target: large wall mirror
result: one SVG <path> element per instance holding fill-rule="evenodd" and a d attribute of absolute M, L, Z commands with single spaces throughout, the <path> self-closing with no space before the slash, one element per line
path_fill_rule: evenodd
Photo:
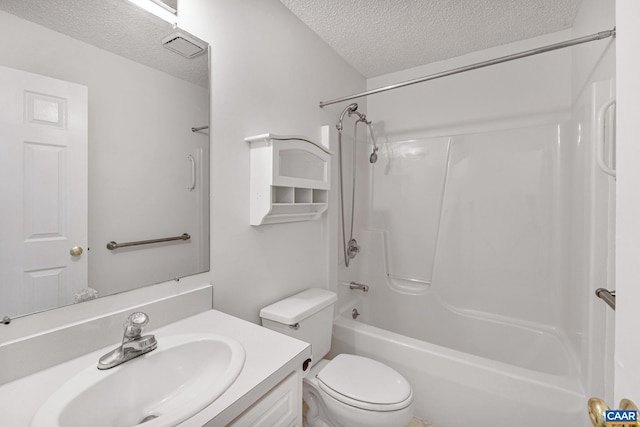
<path fill-rule="evenodd" d="M 6 34 L 0 46 L 0 260 L 0 318 L 11 318 L 207 271 L 209 267 L 209 55 L 207 44 L 125 0 L 1 0 L 0 5 L 0 26 Z M 180 239 L 130 246 L 126 243 L 180 237 Z"/>

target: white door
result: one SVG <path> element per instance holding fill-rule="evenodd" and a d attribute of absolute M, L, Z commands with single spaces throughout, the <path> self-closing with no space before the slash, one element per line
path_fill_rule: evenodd
<path fill-rule="evenodd" d="M 0 66 L 0 296 L 0 318 L 47 309 L 72 302 L 76 291 L 87 286 L 87 184 L 88 90 L 85 86 Z M 71 256 L 70 249 L 77 246 L 83 249 L 82 255 Z"/>
<path fill-rule="evenodd" d="M 616 5 L 616 15 L 617 37 L 616 41 L 617 127 L 617 160 L 616 247 L 616 318 L 615 349 L 615 406 L 623 398 L 629 398 L 640 406 L 640 59 L 638 55 L 640 48 L 640 3 L 636 0 L 617 0 Z"/>

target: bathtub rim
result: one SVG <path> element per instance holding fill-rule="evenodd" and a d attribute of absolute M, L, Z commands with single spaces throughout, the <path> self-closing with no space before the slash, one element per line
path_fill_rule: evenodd
<path fill-rule="evenodd" d="M 568 372 L 564 374 L 557 374 L 529 368 L 455 349 L 376 326 L 372 325 L 360 320 L 355 322 L 401 337 L 405 337 L 418 343 L 425 343 L 454 352 L 458 357 L 468 355 L 483 360 L 495 362 L 501 365 L 518 368 L 535 373 L 545 374 L 555 377 L 581 377 L 581 368 L 580 359 L 570 344 L 569 338 L 556 328 L 545 325 L 541 325 L 516 319 L 484 313 L 479 314 L 473 310 L 461 309 L 448 305 L 436 295 L 434 297 L 442 304 L 444 308 L 459 316 L 491 323 L 501 324 L 535 333 L 541 333 L 549 335 L 560 343 L 562 352 L 568 366 Z M 337 318 L 341 316 L 350 322 L 351 312 L 354 307 L 358 309 L 360 316 L 365 312 L 361 304 L 366 294 L 353 293 L 346 282 L 338 282 L 337 287 L 338 298 L 334 318 L 334 326 Z"/>
<path fill-rule="evenodd" d="M 459 363 L 513 379 L 530 383 L 540 384 L 581 397 L 585 396 L 585 391 L 581 382 L 579 373 L 576 369 L 567 375 L 556 375 L 530 369 L 460 351 L 390 331 L 355 320 L 347 318 L 342 311 L 338 311 L 334 319 L 334 334 L 337 327 L 347 330 L 351 329 L 359 333 L 417 351 L 423 352 L 435 357 L 445 358 L 452 362 Z M 357 343 L 353 346 L 357 349 Z M 334 357 L 334 353 L 329 353 Z"/>

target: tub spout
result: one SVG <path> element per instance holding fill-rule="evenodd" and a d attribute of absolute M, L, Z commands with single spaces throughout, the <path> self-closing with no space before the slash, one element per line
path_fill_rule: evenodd
<path fill-rule="evenodd" d="M 364 284 L 357 283 L 353 281 L 351 283 L 350 281 L 349 288 L 352 290 L 361 290 L 364 292 L 368 292 L 369 290 L 369 286 Z"/>

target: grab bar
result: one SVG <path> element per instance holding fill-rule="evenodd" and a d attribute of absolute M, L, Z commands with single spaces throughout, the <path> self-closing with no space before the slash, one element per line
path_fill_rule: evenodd
<path fill-rule="evenodd" d="M 196 185 L 196 163 L 194 158 L 191 154 L 187 157 L 191 164 L 191 170 L 190 185 L 187 187 L 189 191 L 193 191 L 195 189 Z"/>
<path fill-rule="evenodd" d="M 597 122 L 596 151 L 596 157 L 597 163 L 600 169 L 607 174 L 613 177 L 616 177 L 616 170 L 606 164 L 604 157 L 604 148 L 606 135 L 605 134 L 605 115 L 610 108 L 616 104 L 616 100 L 614 99 L 604 104 L 598 111 Z M 613 141 L 609 142 L 613 144 Z"/>
<path fill-rule="evenodd" d="M 192 127 L 191 130 L 192 132 L 196 132 L 209 129 L 209 126 L 207 125 L 203 125 L 205 126 Z"/>
<path fill-rule="evenodd" d="M 610 291 L 604 288 L 598 288 L 595 292 L 596 296 L 601 299 L 615 311 L 615 289 L 614 291 Z"/>
<path fill-rule="evenodd" d="M 192 237 L 188 234 L 184 233 L 180 236 L 164 238 L 149 240 L 120 243 L 113 241 L 110 242 L 106 245 L 107 249 L 112 250 L 125 247 L 141 245 L 166 242 L 180 240 L 188 240 Z"/>

